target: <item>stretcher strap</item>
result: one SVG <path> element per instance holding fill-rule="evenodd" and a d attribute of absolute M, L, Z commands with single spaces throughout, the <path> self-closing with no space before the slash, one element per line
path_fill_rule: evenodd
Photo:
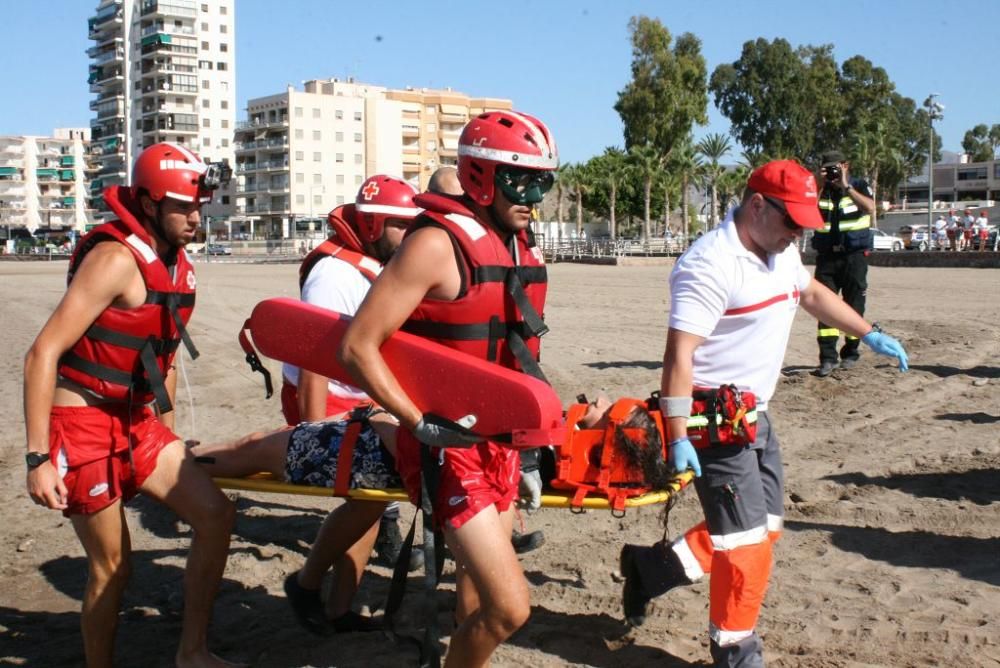
<path fill-rule="evenodd" d="M 334 485 L 334 494 L 338 496 L 345 496 L 350 488 L 354 449 L 363 424 L 363 420 L 356 420 L 352 418 L 345 431 L 338 454 L 336 478 Z"/>

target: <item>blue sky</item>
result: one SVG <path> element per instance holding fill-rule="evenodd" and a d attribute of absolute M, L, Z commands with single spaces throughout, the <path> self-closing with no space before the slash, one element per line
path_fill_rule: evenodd
<path fill-rule="evenodd" d="M 538 115 L 553 129 L 563 161 L 582 161 L 610 146 L 623 144 L 620 121 L 612 106 L 629 77 L 630 53 L 626 23 L 633 14 L 657 16 L 672 33 L 692 32 L 701 39 L 709 73 L 719 64 L 737 60 L 745 40 L 784 37 L 794 45 L 832 43 L 839 63 L 859 53 L 887 70 L 900 92 L 921 103 L 930 92 L 940 93 L 946 117 L 936 125 L 947 150 L 959 150 L 963 133 L 977 123 L 1000 123 L 1000 100 L 996 77 L 1000 43 L 1000 1 L 846 0 L 835 2 L 721 0 L 603 1 L 540 0 L 403 2 L 323 0 L 236 0 L 237 103 L 244 118 L 246 99 L 278 92 L 308 79 L 351 76 L 385 86 L 451 87 L 469 94 L 513 98 L 516 108 Z M 0 79 L 6 100 L 0 109 L 0 134 L 49 134 L 54 127 L 87 126 L 91 116 L 87 83 L 87 18 L 93 14 L 97 0 L 5 1 L 0 6 L 4 22 L 6 60 Z M 710 104 L 710 124 L 694 133 L 728 132 L 728 121 Z"/>

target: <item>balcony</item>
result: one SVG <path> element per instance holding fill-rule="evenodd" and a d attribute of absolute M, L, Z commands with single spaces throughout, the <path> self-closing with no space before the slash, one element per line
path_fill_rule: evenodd
<path fill-rule="evenodd" d="M 89 109 L 100 112 L 102 110 L 109 109 L 113 107 L 117 107 L 124 111 L 124 95 L 122 91 L 103 93 L 89 103 Z"/>
<path fill-rule="evenodd" d="M 121 2 L 115 2 L 105 6 L 98 10 L 94 16 L 88 19 L 89 32 L 92 37 L 104 30 L 113 26 L 121 26 L 123 19 L 123 8 Z"/>
<path fill-rule="evenodd" d="M 96 57 L 107 51 L 124 48 L 124 41 L 122 37 L 115 35 L 113 35 L 100 41 L 96 44 L 85 51 L 87 55 L 92 58 Z"/>
<path fill-rule="evenodd" d="M 143 78 L 160 74 L 173 74 L 177 73 L 194 75 L 197 71 L 196 58 L 178 55 L 177 56 L 157 54 L 154 58 L 144 58 L 141 63 L 141 74 Z"/>
<path fill-rule="evenodd" d="M 236 145 L 236 151 L 251 151 L 263 149 L 280 148 L 286 148 L 288 145 L 288 136 L 282 136 L 252 141 L 242 142 Z"/>
<path fill-rule="evenodd" d="M 91 65 L 88 81 L 91 93 L 100 93 L 109 83 L 114 82 L 120 85 L 124 82 L 123 71 L 121 65 L 108 66 L 103 68 Z"/>
<path fill-rule="evenodd" d="M 255 171 L 274 171 L 287 170 L 289 165 L 287 158 L 280 160 L 263 161 L 252 163 L 237 163 L 236 169 L 237 173 L 243 173 Z"/>
<path fill-rule="evenodd" d="M 195 2 L 186 0 L 145 0 L 141 6 L 140 13 L 143 18 L 163 17 L 164 18 L 196 18 L 197 14 L 197 6 Z"/>
<path fill-rule="evenodd" d="M 242 130 L 260 128 L 265 128 L 275 126 L 288 126 L 289 122 L 286 109 L 286 113 L 278 117 L 274 117 L 269 119 L 263 117 L 237 122 L 236 127 L 237 130 Z"/>
<path fill-rule="evenodd" d="M 140 35 L 143 38 L 160 33 L 168 33 L 174 35 L 184 35 L 193 36 L 196 34 L 193 26 L 187 25 L 182 25 L 178 26 L 171 24 L 166 24 L 162 22 L 157 22 L 142 29 Z"/>
<path fill-rule="evenodd" d="M 94 61 L 91 65 L 99 66 L 114 61 L 120 61 L 124 62 L 125 54 L 124 48 L 118 46 L 117 48 L 106 50 L 94 56 Z"/>

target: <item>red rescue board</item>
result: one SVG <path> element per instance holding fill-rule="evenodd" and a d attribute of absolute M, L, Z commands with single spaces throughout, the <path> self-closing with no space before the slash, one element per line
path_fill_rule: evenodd
<path fill-rule="evenodd" d="M 434 413 L 454 421 L 470 413 L 477 417 L 475 432 L 488 436 L 510 434 L 512 446 L 530 447 L 562 442 L 563 434 L 562 402 L 549 385 L 533 377 L 479 359 L 405 332 L 396 332 L 381 348 L 382 355 L 404 390 L 422 412 Z M 264 355 L 346 383 L 356 383 L 336 358 L 336 352 L 352 318 L 295 299 L 273 298 L 258 303 L 244 325 L 257 349 Z"/>

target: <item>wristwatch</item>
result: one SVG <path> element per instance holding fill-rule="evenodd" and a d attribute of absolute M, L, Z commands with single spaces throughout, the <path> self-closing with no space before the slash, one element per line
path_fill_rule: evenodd
<path fill-rule="evenodd" d="M 35 451 L 30 451 L 26 453 L 25 458 L 26 464 L 29 471 L 37 468 L 49 460 L 49 454 Z"/>
<path fill-rule="evenodd" d="M 853 187 L 849 182 L 844 189 L 844 193 L 847 194 L 851 189 L 852 191 Z"/>

